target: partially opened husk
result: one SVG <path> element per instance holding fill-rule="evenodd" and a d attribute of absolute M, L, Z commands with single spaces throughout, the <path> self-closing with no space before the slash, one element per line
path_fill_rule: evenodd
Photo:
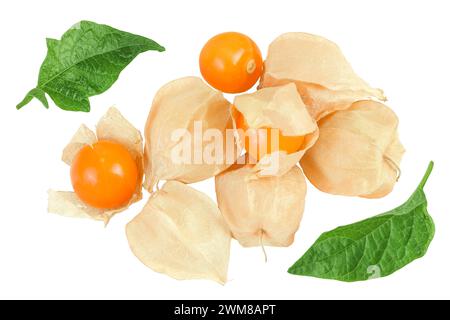
<path fill-rule="evenodd" d="M 260 86 L 262 88 L 282 85 L 288 83 L 294 82 L 311 115 L 317 120 L 335 111 L 347 108 L 355 101 L 372 98 L 385 100 L 382 90 L 372 88 L 355 73 L 337 45 L 329 40 L 319 36 L 305 33 L 286 33 L 275 39 L 270 45 Z"/>
<path fill-rule="evenodd" d="M 232 109 L 233 123 L 236 127 L 236 120 L 238 113 L 242 114 L 247 124 L 250 129 L 267 128 L 279 129 L 281 134 L 285 136 L 300 136 L 305 137 L 303 145 L 297 152 L 289 154 L 283 151 L 274 152 L 266 155 L 260 159 L 252 169 L 255 172 L 260 176 L 280 176 L 284 174 L 297 164 L 306 151 L 313 146 L 317 139 L 319 134 L 316 123 L 309 114 L 301 98 L 298 93 L 294 84 L 287 84 L 283 86 L 262 89 L 250 94 L 244 94 L 236 97 L 234 101 L 234 106 Z M 239 129 L 237 138 L 239 147 L 243 149 L 244 132 Z"/>
<path fill-rule="evenodd" d="M 103 221 L 107 223 L 113 215 L 126 209 L 133 203 L 139 201 L 142 197 L 143 163 L 143 142 L 140 132 L 130 123 L 126 120 L 116 108 L 112 107 L 107 112 L 99 121 L 95 133 L 82 124 L 69 143 L 64 149 L 62 156 L 62 160 L 69 166 L 82 148 L 87 145 L 91 145 L 100 140 L 107 140 L 116 142 L 126 147 L 135 160 L 138 168 L 139 178 L 134 195 L 126 206 L 117 209 L 105 210 L 94 208 L 82 202 L 74 192 L 49 190 L 48 211 L 54 213 L 69 217 L 90 218 Z"/>
<path fill-rule="evenodd" d="M 233 237 L 246 247 L 261 246 L 277 246 L 286 247 L 293 243 L 295 234 L 298 229 L 303 215 L 306 192 L 306 184 L 304 176 L 300 168 L 296 166 L 282 176 L 266 177 L 256 177 L 251 165 L 235 165 L 219 175 L 215 179 L 218 204 L 220 209 L 232 231 Z"/>
<path fill-rule="evenodd" d="M 197 182 L 214 176 L 233 164 L 239 155 L 239 151 L 231 152 L 226 151 L 226 129 L 230 130 L 231 134 L 230 138 L 232 147 L 235 147 L 232 131 L 232 122 L 230 114 L 230 103 L 224 98 L 222 93 L 214 90 L 204 83 L 199 77 L 186 77 L 171 82 L 162 87 L 155 96 L 145 128 L 145 187 L 151 192 L 159 180 L 175 180 L 187 183 Z M 182 141 L 187 141 L 191 152 L 187 157 L 186 161 L 175 161 L 173 154 L 179 152 L 179 148 L 183 146 Z M 205 151 L 211 146 L 211 142 L 219 142 L 219 147 L 214 152 L 213 161 L 207 162 L 202 158 Z M 173 133 L 183 129 L 191 137 L 191 141 L 180 139 L 174 140 Z M 223 141 L 207 141 L 203 139 L 206 132 L 216 132 Z M 194 134 L 196 122 L 202 126 L 200 134 Z M 200 159 L 196 159 L 196 154 L 200 155 Z"/>
<path fill-rule="evenodd" d="M 320 136 L 317 142 L 305 155 L 301 161 L 305 174 L 314 186 L 325 192 L 333 194 L 351 196 L 359 196 L 369 198 L 380 198 L 390 193 L 399 177 L 399 168 L 404 149 L 398 138 L 398 119 L 394 112 L 382 103 L 367 100 L 354 103 L 349 109 L 336 112 L 324 118 L 319 122 Z"/>
<path fill-rule="evenodd" d="M 174 181 L 168 181 L 161 190 L 154 192 L 141 212 L 125 227 L 130 247 L 137 258 L 150 268 L 157 272 L 163 273 L 180 280 L 191 279 L 209 279 L 224 284 L 227 280 L 227 275 L 231 236 L 228 228 L 216 204 L 204 194 L 180 182 Z"/>

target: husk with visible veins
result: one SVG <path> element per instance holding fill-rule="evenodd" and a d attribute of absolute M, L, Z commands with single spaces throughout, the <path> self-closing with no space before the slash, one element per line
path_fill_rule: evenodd
<path fill-rule="evenodd" d="M 113 215 L 126 209 L 133 203 L 139 201 L 142 197 L 143 161 L 143 144 L 140 132 L 130 123 L 124 118 L 116 108 L 110 108 L 97 124 L 96 134 L 84 125 L 81 125 L 67 146 L 63 149 L 62 159 L 69 167 L 78 153 L 84 146 L 91 145 L 99 140 L 109 140 L 119 143 L 127 148 L 137 163 L 139 175 L 139 180 L 134 195 L 128 204 L 121 208 L 109 210 L 102 210 L 91 207 L 81 201 L 74 192 L 49 190 L 48 209 L 49 212 L 69 217 L 90 218 L 103 221 L 107 223 Z"/>
<path fill-rule="evenodd" d="M 180 280 L 191 279 L 209 279 L 223 284 L 227 281 L 227 277 L 231 235 L 222 215 L 214 202 L 202 193 L 180 182 L 168 180 L 161 190 L 154 192 L 143 209 L 126 227 L 126 232 L 130 247 L 137 258 L 150 268 L 157 272 L 163 273 Z"/>
<path fill-rule="evenodd" d="M 280 176 L 284 174 L 297 164 L 306 151 L 313 146 L 318 138 L 319 134 L 318 128 L 316 122 L 312 119 L 296 89 L 294 84 L 287 84 L 282 86 L 262 89 L 250 94 L 245 94 L 235 97 L 234 103 L 234 107 L 232 108 L 233 126 L 236 127 L 236 118 L 239 112 L 242 114 L 249 128 L 253 129 L 264 128 L 274 128 L 279 129 L 282 134 L 286 136 L 302 136 L 306 138 L 301 149 L 294 153 L 288 154 L 283 151 L 275 152 L 266 155 L 256 163 L 252 170 L 259 176 Z M 243 148 L 244 134 L 241 130 L 237 130 L 237 137 L 239 148 Z"/>
<path fill-rule="evenodd" d="M 306 184 L 304 176 L 300 168 L 296 166 L 280 177 L 256 177 L 250 165 L 235 165 L 217 176 L 215 180 L 218 205 L 232 231 L 233 237 L 239 241 L 243 247 L 264 246 L 277 246 L 284 247 L 289 246 L 293 243 L 295 234 L 298 229 L 303 215 L 306 192 Z"/>
<path fill-rule="evenodd" d="M 322 119 L 319 123 L 320 136 L 317 142 L 305 155 L 301 160 L 301 164 L 307 178 L 319 189 L 327 193 L 350 196 L 358 196 L 368 198 L 380 198 L 390 193 L 399 177 L 399 166 L 404 153 L 404 149 L 398 138 L 398 119 L 394 112 L 382 103 L 368 100 L 354 103 L 350 108 L 332 114 Z"/>
<path fill-rule="evenodd" d="M 159 180 L 175 180 L 187 183 L 197 182 L 214 176 L 233 164 L 239 155 L 240 150 L 229 151 L 225 152 L 226 143 L 220 143 L 220 149 L 215 151 L 214 161 L 194 161 L 195 153 L 202 155 L 211 143 L 204 140 L 202 136 L 194 136 L 194 121 L 201 122 L 203 133 L 215 129 L 222 137 L 226 137 L 226 128 L 232 133 L 232 123 L 230 112 L 230 103 L 224 98 L 222 93 L 214 90 L 204 83 L 199 77 L 186 77 L 171 82 L 162 87 L 155 96 L 145 128 L 145 179 L 144 186 L 151 192 Z M 191 137 L 191 151 L 188 161 L 174 161 L 173 152 L 177 153 L 181 145 L 180 141 L 172 140 L 172 134 L 179 129 L 187 130 Z M 230 138 L 232 147 L 235 148 L 234 136 L 231 134 Z M 200 139 L 199 143 L 195 144 L 195 139 Z M 227 155 L 232 159 L 226 159 Z"/>
<path fill-rule="evenodd" d="M 318 120 L 335 111 L 346 109 L 355 101 L 374 98 L 384 101 L 385 97 L 382 90 L 372 88 L 354 72 L 351 66 L 342 53 L 339 47 L 334 43 L 322 37 L 305 33 L 287 33 L 278 37 L 271 43 L 265 63 L 264 73 L 261 80 L 260 88 L 283 85 L 291 82 L 295 84 L 312 117 Z"/>

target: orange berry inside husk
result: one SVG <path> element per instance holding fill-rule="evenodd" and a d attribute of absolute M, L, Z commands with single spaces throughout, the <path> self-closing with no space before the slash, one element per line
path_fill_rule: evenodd
<path fill-rule="evenodd" d="M 116 209 L 127 205 L 136 191 L 138 180 L 138 168 L 136 162 L 128 149 L 118 143 L 105 140 L 101 140 L 92 145 L 88 145 L 82 148 L 76 156 L 72 163 L 70 172 L 72 185 L 75 192 L 80 199 L 85 203 L 93 207 L 101 209 Z"/>
<path fill-rule="evenodd" d="M 261 128 L 253 129 L 249 127 L 242 113 L 239 112 L 236 118 L 236 128 L 242 130 L 244 134 L 244 145 L 246 150 L 250 157 L 258 161 L 268 154 L 278 151 L 283 151 L 289 154 L 294 153 L 302 149 L 305 140 L 304 136 L 284 136 L 279 129 L 273 128 Z"/>

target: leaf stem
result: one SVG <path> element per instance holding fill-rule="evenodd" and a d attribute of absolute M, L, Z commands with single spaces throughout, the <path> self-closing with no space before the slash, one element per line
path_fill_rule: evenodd
<path fill-rule="evenodd" d="M 435 162 L 431 161 L 424 176 L 421 181 L 418 187 L 418 189 L 423 190 L 433 170 L 434 167 L 434 163 Z"/>

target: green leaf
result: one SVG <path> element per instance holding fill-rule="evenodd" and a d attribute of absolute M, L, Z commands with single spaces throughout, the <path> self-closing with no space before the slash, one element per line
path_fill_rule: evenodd
<path fill-rule="evenodd" d="M 427 210 L 427 200 L 423 189 L 433 169 L 435 163 L 431 162 L 425 175 L 417 189 L 406 203 L 393 210 L 357 223 L 341 227 L 323 234 L 319 238 L 307 252 L 287 271 L 292 274 L 343 281 L 347 282 L 362 281 L 387 276 L 397 271 L 413 261 L 424 256 L 434 236 L 435 228 L 433 221 Z"/>
<path fill-rule="evenodd" d="M 97 24 L 89 21 L 82 21 L 70 29 L 62 36 L 61 40 L 47 39 L 47 55 L 40 69 L 37 89 L 48 94 L 57 106 L 64 110 L 89 112 L 90 108 L 89 97 L 103 93 L 113 85 L 118 78 L 122 70 L 139 54 L 150 50 L 162 51 L 166 50 L 154 41 L 144 37 L 115 29 L 109 26 Z M 27 104 L 32 99 L 26 97 L 18 107 Z"/>
<path fill-rule="evenodd" d="M 25 106 L 26 105 L 34 98 L 38 99 L 48 110 L 49 107 L 48 102 L 44 91 L 38 88 L 33 88 L 35 89 L 30 90 L 25 97 L 16 107 L 18 110 Z"/>

